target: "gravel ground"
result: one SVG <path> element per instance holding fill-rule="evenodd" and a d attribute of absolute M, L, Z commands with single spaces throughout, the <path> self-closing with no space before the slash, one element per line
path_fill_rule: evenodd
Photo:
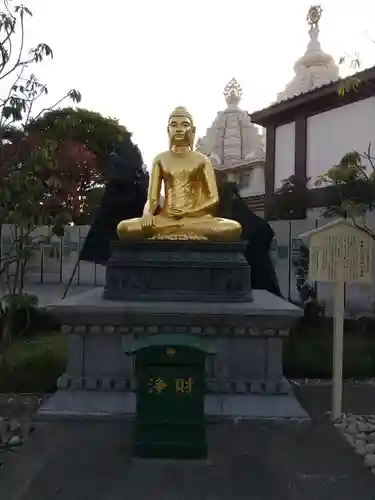
<path fill-rule="evenodd" d="M 14 395 L 0 394 L 0 467 L 5 460 L 7 453 L 16 451 L 31 435 L 35 428 L 34 419 L 36 411 L 45 397 L 37 395 Z"/>
<path fill-rule="evenodd" d="M 364 463 L 375 476 L 375 382 L 373 378 L 365 381 L 351 380 L 345 381 L 343 389 L 343 414 L 341 418 L 337 420 L 333 420 L 333 424 L 352 447 L 354 452 L 358 455 L 363 458 Z M 292 382 L 295 392 L 301 403 L 315 420 L 321 420 L 327 417 L 331 418 L 331 403 L 332 385 L 331 381 L 326 380 L 322 381 L 316 380 L 299 380 Z"/>
<path fill-rule="evenodd" d="M 344 414 L 340 419 L 334 420 L 335 427 L 340 431 L 343 436 L 350 444 L 353 448 L 356 454 L 363 457 L 364 463 L 371 471 L 375 476 L 375 414 L 369 415 L 362 415 L 350 413 L 348 414 Z"/>

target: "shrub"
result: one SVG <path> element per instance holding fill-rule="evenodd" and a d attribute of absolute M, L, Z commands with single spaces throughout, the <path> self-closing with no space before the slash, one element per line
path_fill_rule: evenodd
<path fill-rule="evenodd" d="M 0 392 L 11 393 L 16 392 L 51 393 L 56 389 L 56 380 L 65 371 L 67 356 L 67 337 L 59 333 L 53 333 L 47 336 L 43 336 L 32 340 L 20 340 L 13 342 L 8 351 L 6 357 L 6 362 L 0 367 Z"/>
<path fill-rule="evenodd" d="M 59 325 L 55 319 L 42 307 L 38 307 L 38 298 L 32 295 L 22 294 L 12 297 L 16 304 L 14 317 L 12 324 L 11 338 L 28 337 L 58 329 Z M 3 305 L 2 315 L 0 319 L 0 330 L 2 329 L 5 319 L 6 308 Z M 7 296 L 4 299 L 6 305 Z"/>
<path fill-rule="evenodd" d="M 318 329 L 298 328 L 291 331 L 291 336 L 284 342 L 284 372 L 286 377 L 291 378 L 332 378 L 332 372 L 333 342 L 332 327 L 332 320 Z M 375 338 L 370 334 L 361 333 L 351 330 L 346 330 L 344 336 L 344 363 L 343 372 L 345 378 L 370 378 L 375 376 Z"/>

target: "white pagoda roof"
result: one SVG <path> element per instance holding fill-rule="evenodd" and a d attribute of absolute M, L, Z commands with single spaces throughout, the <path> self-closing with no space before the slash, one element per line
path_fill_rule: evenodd
<path fill-rule="evenodd" d="M 319 21 L 321 16 L 322 10 L 320 6 L 315 6 L 310 8 L 307 18 L 310 27 L 309 32 L 310 39 L 305 54 L 297 60 L 294 66 L 295 77 L 287 84 L 284 90 L 277 95 L 277 103 L 286 100 L 300 94 L 308 92 L 316 88 L 335 81 L 339 79 L 339 68 L 332 56 L 324 52 L 321 47 L 319 39 Z"/>
<path fill-rule="evenodd" d="M 210 128 L 208 128 L 204 137 L 199 138 L 196 145 L 197 150 L 209 156 L 215 168 L 226 167 L 230 167 L 249 159 L 249 160 L 264 159 L 265 153 L 265 141 L 257 126 L 252 123 L 248 112 L 239 107 L 242 94 L 242 89 L 238 82 L 233 78 L 226 86 L 224 90 L 224 94 L 227 106 L 223 111 L 219 111 Z"/>

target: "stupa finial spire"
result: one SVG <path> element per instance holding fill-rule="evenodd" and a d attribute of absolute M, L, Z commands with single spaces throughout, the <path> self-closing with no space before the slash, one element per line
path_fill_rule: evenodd
<path fill-rule="evenodd" d="M 242 94 L 243 92 L 241 86 L 234 77 L 227 84 L 224 89 L 223 93 L 228 106 L 230 106 L 237 107 L 241 99 Z"/>
<path fill-rule="evenodd" d="M 319 22 L 321 18 L 323 10 L 321 5 L 312 5 L 309 9 L 307 16 L 307 20 L 309 27 L 309 32 L 310 40 L 307 48 L 307 52 L 320 52 L 321 48 L 319 40 Z"/>
<path fill-rule="evenodd" d="M 318 26 L 322 15 L 323 9 L 320 5 L 311 5 L 309 9 L 307 15 L 307 21 L 310 28 L 310 29 L 314 27 L 316 28 L 320 27 Z"/>

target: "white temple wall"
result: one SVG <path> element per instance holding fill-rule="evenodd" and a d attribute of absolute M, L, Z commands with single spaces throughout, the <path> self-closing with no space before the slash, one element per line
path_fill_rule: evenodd
<path fill-rule="evenodd" d="M 309 187 L 314 188 L 314 179 L 318 176 L 326 173 L 329 168 L 338 163 L 346 153 L 356 150 L 360 153 L 367 152 L 368 148 L 370 142 L 374 143 L 375 135 L 375 96 L 370 98 L 343 106 L 329 111 L 312 116 L 307 119 L 307 134 L 306 175 L 310 179 Z M 372 152 L 375 156 L 375 144 Z"/>
<path fill-rule="evenodd" d="M 282 185 L 282 181 L 294 174 L 295 154 L 295 124 L 294 122 L 276 127 L 275 142 L 275 171 L 274 188 L 276 192 Z"/>
<path fill-rule="evenodd" d="M 242 166 L 239 168 L 235 168 L 227 172 L 228 180 L 232 182 L 236 182 L 238 184 L 239 190 L 241 197 L 245 198 L 262 195 L 265 193 L 265 187 L 264 170 L 265 164 L 263 160 L 259 160 L 243 168 Z M 242 177 L 246 176 L 248 179 L 244 186 L 241 181 L 241 175 Z"/>
<path fill-rule="evenodd" d="M 259 165 L 250 169 L 249 168 L 250 176 L 249 186 L 245 188 L 240 189 L 241 196 L 246 198 L 248 197 L 260 195 L 264 194 L 265 190 L 264 169 L 264 162 Z"/>

